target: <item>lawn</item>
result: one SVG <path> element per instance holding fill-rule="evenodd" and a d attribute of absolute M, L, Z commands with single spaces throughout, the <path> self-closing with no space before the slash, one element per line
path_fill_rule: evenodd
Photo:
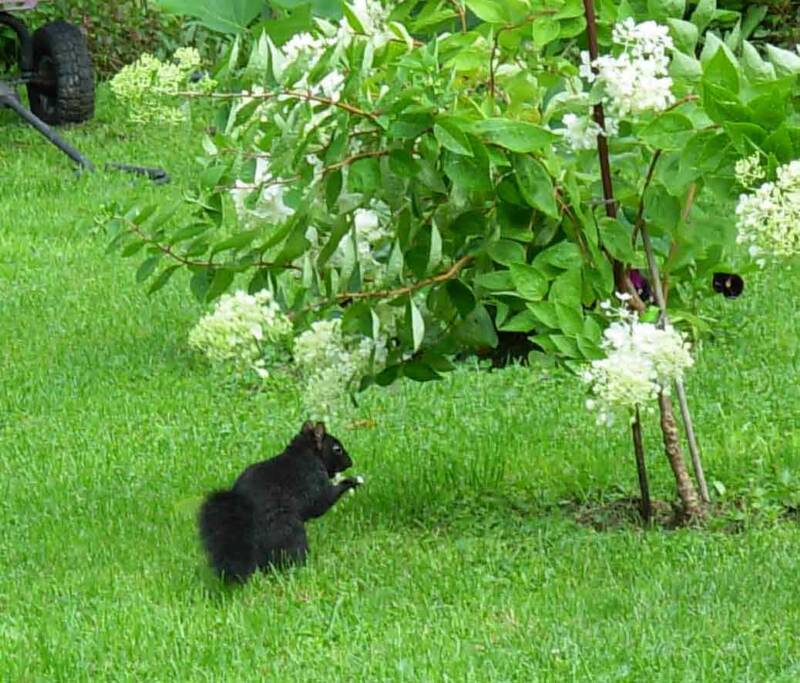
<path fill-rule="evenodd" d="M 583 406 L 576 380 L 559 372 L 519 368 L 484 374 L 467 365 L 442 382 L 366 392 L 354 416 L 375 426 L 337 430 L 367 485 L 310 528 L 311 560 L 304 569 L 258 578 L 243 588 L 223 589 L 206 570 L 194 530 L 194 512 L 205 490 L 230 482 L 246 464 L 279 451 L 304 418 L 296 391 L 251 393 L 225 383 L 187 348 L 186 334 L 202 310 L 179 277 L 152 299 L 134 281 L 134 264 L 106 252 L 107 239 L 91 219 L 105 201 L 180 194 L 193 178 L 200 137 L 189 128 L 150 130 L 122 123 L 103 89 L 96 120 L 66 135 L 93 160 L 163 165 L 174 177 L 165 188 L 117 172 L 75 177 L 67 159 L 0 111 L 0 601 L 0 681 L 569 681 L 800 681 L 800 523 L 781 506 L 800 503 L 800 409 L 797 298 L 800 268 L 771 269 L 750 278 L 740 300 L 709 302 L 705 312 L 718 318 L 715 337 L 704 343 L 688 383 L 709 478 L 725 511 L 706 528 L 672 531 L 613 524 L 603 504 L 637 493 L 627 433 L 599 431 Z M 668 500 L 674 489 L 654 424 L 647 424 L 646 437 L 654 494 Z"/>

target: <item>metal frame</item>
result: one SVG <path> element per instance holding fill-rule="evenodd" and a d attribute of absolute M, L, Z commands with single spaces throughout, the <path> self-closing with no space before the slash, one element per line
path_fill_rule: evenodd
<path fill-rule="evenodd" d="M 9 11 L 22 11 L 32 9 L 38 4 L 38 0 L 0 0 L 0 26 L 7 26 L 13 30 L 20 44 L 20 78 L 10 82 L 0 81 L 0 108 L 7 107 L 13 111 L 25 122 L 36 130 L 83 169 L 89 171 L 95 171 L 94 164 L 58 135 L 56 131 L 23 106 L 17 96 L 15 88 L 18 84 L 36 83 L 49 84 L 41 81 L 41 76 L 34 71 L 34 55 L 32 35 L 23 21 L 12 15 Z M 138 166 L 130 164 L 108 163 L 105 168 L 113 170 L 120 170 L 144 176 L 158 184 L 169 182 L 169 176 L 164 169 Z"/>

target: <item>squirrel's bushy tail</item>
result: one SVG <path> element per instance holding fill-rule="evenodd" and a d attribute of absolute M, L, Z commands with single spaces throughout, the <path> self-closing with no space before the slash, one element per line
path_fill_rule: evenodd
<path fill-rule="evenodd" d="M 201 540 L 208 555 L 212 567 L 224 580 L 243 582 L 257 569 L 253 535 L 254 511 L 250 502 L 238 493 L 230 490 L 212 492 L 206 499 L 200 509 L 198 517 L 198 523 Z"/>

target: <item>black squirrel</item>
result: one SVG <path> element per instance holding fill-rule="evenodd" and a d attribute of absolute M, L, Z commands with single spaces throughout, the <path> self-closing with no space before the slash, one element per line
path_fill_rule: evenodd
<path fill-rule="evenodd" d="M 334 485 L 330 478 L 352 466 L 352 460 L 340 442 L 326 431 L 324 423 L 307 421 L 282 453 L 270 459 L 248 466 L 230 489 L 213 492 L 206 498 L 199 511 L 198 522 L 200 537 L 213 570 L 227 582 L 245 582 L 256 570 L 305 563 L 308 547 L 304 521 L 323 515 L 342 495 L 364 483 L 362 477 L 349 477 Z"/>

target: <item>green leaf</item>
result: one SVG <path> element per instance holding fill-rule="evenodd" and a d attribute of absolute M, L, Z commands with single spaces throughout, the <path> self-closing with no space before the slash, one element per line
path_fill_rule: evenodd
<path fill-rule="evenodd" d="M 511 263 L 509 268 L 515 289 L 523 298 L 529 301 L 539 301 L 543 299 L 547 292 L 549 283 L 546 275 L 534 266 L 523 263 Z"/>
<path fill-rule="evenodd" d="M 527 303 L 527 308 L 546 326 L 554 329 L 558 328 L 559 324 L 555 306 L 552 302 L 544 301 L 532 303 Z"/>
<path fill-rule="evenodd" d="M 648 12 L 648 16 L 660 22 L 664 21 L 671 17 L 680 18 L 683 16 L 686 6 L 686 0 L 648 0 L 647 4 Z"/>
<path fill-rule="evenodd" d="M 707 114 L 715 123 L 742 122 L 752 122 L 752 113 L 747 107 L 743 105 L 738 95 L 722 87 L 707 83 L 703 89 L 703 104 Z"/>
<path fill-rule="evenodd" d="M 458 15 L 453 9 L 446 8 L 437 11 L 427 12 L 424 10 L 417 15 L 415 19 L 408 24 L 409 29 L 414 33 L 420 33 L 431 27 L 456 18 Z"/>
<path fill-rule="evenodd" d="M 404 266 L 404 259 L 402 249 L 398 240 L 396 239 L 391 253 L 387 267 L 387 277 L 391 280 L 396 280 L 402 277 Z"/>
<path fill-rule="evenodd" d="M 269 64 L 270 51 L 268 38 L 266 32 L 262 31 L 258 39 L 253 46 L 247 66 L 245 70 L 245 77 L 255 80 L 262 79 L 267 75 Z"/>
<path fill-rule="evenodd" d="M 720 45 L 711 59 L 704 64 L 704 72 L 703 79 L 704 83 L 720 86 L 733 93 L 738 93 L 740 85 L 739 78 L 739 68 L 733 57 L 725 46 Z"/>
<path fill-rule="evenodd" d="M 552 266 L 559 269 L 566 270 L 580 268 L 583 261 L 580 250 L 576 244 L 567 240 L 563 240 L 547 248 L 538 254 L 532 263 L 537 266 Z"/>
<path fill-rule="evenodd" d="M 374 193 L 380 189 L 382 180 L 381 176 L 380 165 L 377 159 L 373 158 L 365 158 L 357 161 L 350 166 L 347 179 L 349 190 L 353 192 L 368 194 Z"/>
<path fill-rule="evenodd" d="M 225 293 L 232 283 L 234 278 L 234 271 L 224 268 L 220 268 L 215 271 L 209 286 L 205 294 L 205 301 L 210 302 L 217 298 L 222 294 Z"/>
<path fill-rule="evenodd" d="M 759 26 L 769 13 L 769 8 L 765 5 L 751 5 L 747 10 L 746 14 L 742 23 L 741 32 L 742 38 L 746 40 L 755 30 Z"/>
<path fill-rule="evenodd" d="M 515 315 L 509 320 L 504 323 L 499 329 L 505 332 L 524 332 L 526 333 L 534 330 L 538 321 L 537 317 L 530 310 L 523 310 L 523 311 Z"/>
<path fill-rule="evenodd" d="M 581 358 L 582 355 L 574 339 L 561 335 L 550 335 L 550 339 L 558 351 L 563 355 L 569 358 Z"/>
<path fill-rule="evenodd" d="M 204 302 L 206 294 L 213 278 L 214 272 L 212 268 L 202 268 L 194 273 L 190 281 L 190 290 L 199 302 Z"/>
<path fill-rule="evenodd" d="M 577 335 L 582 332 L 584 321 L 581 309 L 578 307 L 569 306 L 557 301 L 554 305 L 559 325 L 558 326 L 566 335 Z"/>
<path fill-rule="evenodd" d="M 667 23 L 670 28 L 670 33 L 673 39 L 676 49 L 681 52 L 693 55 L 699 38 L 699 31 L 696 25 L 691 22 L 683 20 L 679 18 L 668 18 Z"/>
<path fill-rule="evenodd" d="M 203 223 L 193 223 L 180 229 L 170 236 L 167 243 L 171 246 L 195 237 L 205 232 L 210 229 L 210 225 Z"/>
<path fill-rule="evenodd" d="M 239 34 L 257 17 L 263 6 L 263 0 L 157 0 L 157 4 L 166 12 L 196 17 L 206 27 L 214 31 L 232 34 Z"/>
<path fill-rule="evenodd" d="M 489 158 L 484 146 L 478 141 L 474 140 L 472 145 L 474 157 L 470 157 L 449 152 L 445 153 L 444 166 L 445 173 L 462 192 L 491 192 L 493 188 L 490 175 Z"/>
<path fill-rule="evenodd" d="M 582 282 L 581 271 L 578 269 L 573 269 L 565 272 L 558 276 L 551 286 L 547 299 L 555 304 L 562 304 L 569 307 L 579 308 L 581 306 L 582 288 Z"/>
<path fill-rule="evenodd" d="M 678 51 L 673 51 L 672 58 L 669 68 L 669 73 L 672 78 L 677 81 L 683 81 L 689 84 L 695 84 L 700 82 L 702 78 L 702 65 L 696 58 L 686 55 Z"/>
<path fill-rule="evenodd" d="M 342 331 L 348 334 L 359 334 L 368 337 L 373 337 L 373 312 L 368 304 L 362 301 L 352 304 L 346 309 L 342 318 Z"/>
<path fill-rule="evenodd" d="M 341 169 L 337 169 L 328 174 L 325 183 L 325 191 L 326 207 L 330 212 L 334 212 L 338 202 L 339 197 L 341 193 L 343 185 L 343 177 Z"/>
<path fill-rule="evenodd" d="M 418 382 L 434 381 L 442 378 L 440 374 L 432 367 L 418 358 L 402 364 L 401 369 L 403 376 Z"/>
<path fill-rule="evenodd" d="M 464 318 L 470 314 L 475 307 L 476 301 L 474 294 L 469 287 L 459 280 L 455 279 L 447 282 L 445 286 L 446 293 L 455 307 L 461 317 Z"/>
<path fill-rule="evenodd" d="M 498 341 L 496 331 L 491 317 L 485 307 L 479 303 L 467 317 L 453 328 L 453 339 L 471 348 L 480 348 L 485 347 L 496 348 Z"/>
<path fill-rule="evenodd" d="M 420 347 L 424 338 L 425 328 L 424 320 L 422 315 L 411 297 L 409 297 L 408 304 L 407 313 L 410 326 L 413 345 L 413 350 L 416 352 Z"/>
<path fill-rule="evenodd" d="M 675 229 L 679 223 L 681 214 L 681 203 L 677 198 L 670 195 L 661 183 L 653 182 L 647 190 L 644 197 L 645 211 L 645 219 L 662 230 L 671 231 Z"/>
<path fill-rule="evenodd" d="M 602 329 L 595 319 L 591 317 L 585 317 L 583 327 L 581 333 L 584 337 L 594 342 L 599 344 L 602 338 Z"/>
<path fill-rule="evenodd" d="M 427 267 L 427 271 L 430 272 L 434 270 L 441 262 L 442 256 L 442 238 L 434 222 L 431 226 L 430 239 L 430 248 Z"/>
<path fill-rule="evenodd" d="M 774 154 L 778 161 L 783 164 L 787 163 L 793 160 L 794 156 L 794 147 L 788 127 L 785 122 L 769 135 L 763 143 L 763 149 L 766 153 L 770 153 Z"/>
<path fill-rule="evenodd" d="M 776 68 L 771 64 L 763 60 L 756 48 L 749 41 L 744 41 L 742 45 L 742 53 L 741 62 L 745 76 L 754 83 L 774 81 L 776 77 Z"/>
<path fill-rule="evenodd" d="M 716 0 L 699 0 L 689 20 L 697 27 L 700 32 L 703 32 L 713 18 L 716 10 Z"/>
<path fill-rule="evenodd" d="M 510 291 L 514 290 L 515 286 L 509 270 L 500 270 L 477 275 L 475 280 L 478 285 L 492 291 Z"/>
<path fill-rule="evenodd" d="M 237 251 L 249 245 L 260 235 L 261 231 L 257 229 L 236 234 L 220 242 L 214 246 L 209 257 L 212 257 L 216 254 L 228 250 L 232 250 Z"/>
<path fill-rule="evenodd" d="M 402 150 L 393 150 L 389 155 L 388 161 L 390 170 L 400 177 L 410 179 L 415 177 L 419 172 L 419 165 L 410 152 Z"/>
<path fill-rule="evenodd" d="M 609 217 L 605 217 L 600 220 L 600 240 L 604 246 L 613 258 L 623 263 L 632 263 L 635 259 L 635 252 L 631 244 L 631 233 L 630 228 L 625 226 L 618 220 Z"/>
<path fill-rule="evenodd" d="M 131 242 L 125 246 L 121 252 L 121 257 L 129 257 L 134 255 L 140 251 L 145 245 L 147 243 L 137 238 L 135 238 L 135 241 Z"/>
<path fill-rule="evenodd" d="M 523 263 L 526 259 L 526 255 L 525 248 L 519 243 L 509 240 L 500 240 L 493 243 L 489 246 L 488 252 L 493 260 L 504 265 L 509 265 L 515 263 Z"/>
<path fill-rule="evenodd" d="M 582 0 L 563 0 L 563 2 L 556 3 L 562 5 L 560 9 L 553 16 L 558 19 L 571 19 L 584 16 L 585 10 Z"/>
<path fill-rule="evenodd" d="M 753 153 L 754 147 L 762 147 L 768 134 L 764 128 L 756 124 L 743 122 L 731 122 L 723 125 L 725 131 L 729 136 L 733 144 L 742 156 L 748 156 Z"/>
<path fill-rule="evenodd" d="M 141 226 L 156 212 L 159 207 L 159 204 L 150 204 L 142 206 L 137 204 L 131 207 L 126 213 L 124 217 L 126 220 L 139 226 Z"/>
<path fill-rule="evenodd" d="M 153 294 L 165 286 L 172 276 L 181 266 L 181 264 L 177 264 L 165 268 L 156 278 L 151 284 L 148 290 L 148 295 Z"/>
<path fill-rule="evenodd" d="M 473 153 L 469 140 L 463 129 L 469 125 L 466 121 L 453 117 L 443 117 L 437 117 L 434 127 L 434 135 L 441 145 L 452 152 L 456 154 L 472 157 Z"/>
<path fill-rule="evenodd" d="M 639 137 L 647 144 L 657 149 L 668 150 L 678 150 L 683 147 L 686 137 L 693 132 L 694 128 L 692 121 L 687 116 L 675 111 L 670 111 L 662 114 L 649 123 L 639 131 Z"/>
<path fill-rule="evenodd" d="M 543 47 L 555 40 L 559 37 L 560 29 L 560 24 L 556 19 L 549 17 L 540 17 L 533 20 L 532 25 L 532 38 L 535 44 L 539 47 Z"/>
<path fill-rule="evenodd" d="M 527 153 L 546 149 L 559 139 L 558 135 L 543 127 L 531 123 L 501 118 L 490 118 L 476 123 L 473 127 L 474 132 L 488 142 L 505 148 L 518 153 Z"/>
<path fill-rule="evenodd" d="M 520 0 L 465 0 L 466 6 L 480 19 L 485 22 L 498 24 L 513 23 L 521 21 L 527 15 L 529 10 L 525 3 Z"/>
<path fill-rule="evenodd" d="M 778 75 L 794 75 L 800 72 L 800 56 L 796 53 L 768 44 L 766 44 L 766 49 L 769 60 L 774 66 Z"/>
<path fill-rule="evenodd" d="M 605 358 L 606 355 L 598 344 L 585 336 L 580 335 L 576 337 L 577 346 L 583 358 L 589 360 L 599 360 Z"/>
<path fill-rule="evenodd" d="M 587 24 L 584 16 L 577 16 L 573 18 L 563 19 L 560 22 L 559 38 L 563 40 L 574 38 L 585 33 Z"/>
<path fill-rule="evenodd" d="M 136 282 L 141 283 L 150 277 L 161 259 L 161 254 L 157 254 L 149 257 L 142 262 L 136 272 Z"/>
<path fill-rule="evenodd" d="M 528 156 L 514 155 L 514 166 L 517 182 L 520 192 L 527 203 L 531 206 L 554 218 L 559 218 L 559 213 L 555 197 L 555 192 L 551 177 L 541 162 Z"/>
<path fill-rule="evenodd" d="M 305 235 L 307 230 L 306 226 L 302 222 L 294 225 L 278 255 L 275 258 L 276 262 L 281 263 L 288 263 L 303 255 L 307 248 L 309 243 Z"/>

